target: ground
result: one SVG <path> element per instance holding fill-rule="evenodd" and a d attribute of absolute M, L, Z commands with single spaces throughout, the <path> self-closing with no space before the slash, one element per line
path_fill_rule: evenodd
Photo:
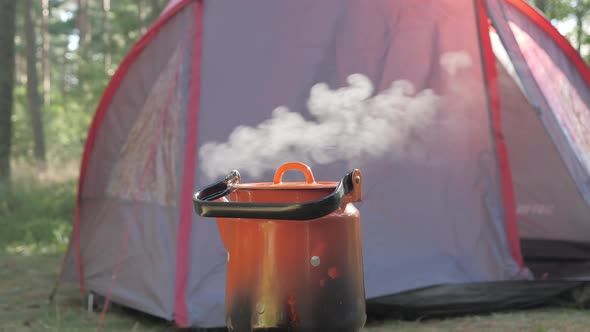
<path fill-rule="evenodd" d="M 63 167 L 56 173 L 36 174 L 34 178 L 26 174 L 16 178 L 11 193 L 0 193 L 0 332 L 25 332 L 39 331 L 70 332 L 96 331 L 100 314 L 87 311 L 76 286 L 62 285 L 53 303 L 48 298 L 59 272 L 61 261 L 71 228 L 71 222 L 74 208 L 76 167 L 72 166 L 72 172 L 65 172 Z M 590 331 L 590 310 L 579 310 L 554 307 L 525 311 L 441 320 L 431 320 L 415 322 L 395 321 L 369 322 L 365 328 L 365 332 L 390 331 L 499 331 L 503 332 L 518 331 L 544 332 L 555 331 Z M 180 332 L 173 325 L 158 319 L 132 311 L 115 308 L 107 313 L 102 331 L 169 331 Z"/>
<path fill-rule="evenodd" d="M 0 258 L 0 332 L 58 331 L 69 332 L 96 331 L 99 314 L 87 312 L 78 292 L 74 286 L 62 286 L 53 303 L 49 302 L 48 297 L 58 272 L 62 257 L 58 254 L 25 256 L 17 254 L 2 254 Z M 590 311 L 556 308 L 546 308 L 537 310 L 440 320 L 432 320 L 417 322 L 388 321 L 384 322 L 369 322 L 364 331 L 370 332 L 385 331 L 499 331 L 503 332 L 516 331 L 546 332 L 553 331 L 590 331 Z M 182 331 L 161 320 L 133 312 L 116 309 L 107 314 L 102 331 Z"/>

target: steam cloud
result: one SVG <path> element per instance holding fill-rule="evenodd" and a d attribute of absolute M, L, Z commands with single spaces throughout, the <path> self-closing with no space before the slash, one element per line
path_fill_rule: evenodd
<path fill-rule="evenodd" d="M 445 53 L 441 56 L 440 63 L 443 68 L 452 76 L 456 76 L 460 70 L 468 68 L 472 66 L 472 61 L 471 57 L 467 52 L 463 51 L 459 51 L 457 52 L 451 52 Z"/>
<path fill-rule="evenodd" d="M 354 161 L 386 157 L 411 159 L 422 158 L 422 152 L 418 149 L 413 149 L 411 145 L 433 124 L 441 97 L 429 89 L 417 91 L 411 82 L 404 80 L 394 81 L 388 89 L 374 95 L 374 87 L 369 78 L 361 74 L 352 74 L 347 79 L 348 86 L 333 90 L 325 83 L 319 83 L 312 87 L 307 105 L 313 120 L 307 120 L 299 113 L 282 106 L 273 110 L 271 118 L 263 121 L 255 127 L 241 126 L 234 129 L 226 142 L 207 142 L 200 148 L 201 169 L 210 180 L 226 174 L 230 169 L 236 169 L 252 177 L 260 177 L 264 172 L 274 170 L 282 163 L 289 161 L 298 161 L 317 164 L 327 164 L 340 161 Z M 452 77 L 460 70 L 471 65 L 469 54 L 458 52 L 442 57 L 440 63 Z"/>

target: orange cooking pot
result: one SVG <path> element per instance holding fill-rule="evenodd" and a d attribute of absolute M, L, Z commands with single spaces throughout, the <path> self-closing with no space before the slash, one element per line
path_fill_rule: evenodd
<path fill-rule="evenodd" d="M 195 193 L 194 206 L 199 216 L 216 217 L 222 240 L 227 251 L 227 269 L 225 310 L 227 327 L 231 331 L 324 331 L 355 332 L 361 330 L 366 321 L 364 280 L 360 233 L 359 211 L 351 204 L 361 200 L 362 175 L 359 170 L 352 171 L 339 182 L 316 182 L 309 167 L 301 163 L 286 163 L 276 170 L 273 183 L 241 183 L 238 171 L 231 172 L 226 178 Z M 283 173 L 295 169 L 305 175 L 306 182 L 282 182 Z"/>

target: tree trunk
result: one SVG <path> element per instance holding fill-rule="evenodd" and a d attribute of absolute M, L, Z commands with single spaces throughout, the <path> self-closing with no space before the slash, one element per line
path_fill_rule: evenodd
<path fill-rule="evenodd" d="M 162 10 L 163 9 L 161 5 L 160 0 L 151 0 L 151 6 L 152 12 L 157 14 L 158 16 Z"/>
<path fill-rule="evenodd" d="M 60 83 L 60 91 L 62 98 L 63 109 L 65 114 L 68 114 L 69 110 L 68 105 L 68 99 L 69 93 L 67 84 L 67 77 L 69 73 L 69 60 L 67 56 L 67 48 L 64 48 L 63 54 L 61 56 L 62 75 L 61 75 L 59 83 Z"/>
<path fill-rule="evenodd" d="M 15 35 L 16 0 L 0 0 L 0 44 L 3 48 L 0 52 L 0 190 L 7 186 L 10 178 L 10 157 L 12 126 L 13 89 L 14 85 L 15 45 L 14 39 Z"/>
<path fill-rule="evenodd" d="M 81 45 L 85 44 L 91 40 L 91 30 L 90 21 L 88 13 L 88 0 L 77 0 L 77 6 L 78 4 L 76 22 L 79 33 L 79 42 Z"/>
<path fill-rule="evenodd" d="M 139 26 L 141 34 L 142 36 L 147 31 L 145 23 L 144 6 L 143 0 L 137 0 L 137 9 Z"/>
<path fill-rule="evenodd" d="M 45 144 L 42 117 L 40 109 L 41 105 L 38 87 L 38 78 L 36 65 L 37 61 L 35 34 L 33 16 L 33 4 L 32 0 L 25 0 L 25 19 L 24 23 L 25 27 L 25 36 L 27 67 L 27 96 L 34 141 L 34 156 L 40 168 L 46 167 L 45 148 Z"/>
<path fill-rule="evenodd" d="M 160 0 L 152 0 L 152 10 L 153 12 L 158 14 L 159 15 L 162 10 L 162 3 L 161 5 Z"/>
<path fill-rule="evenodd" d="M 545 13 L 546 11 L 546 0 L 535 0 L 534 3 L 535 6 L 541 11 Z"/>
<path fill-rule="evenodd" d="M 150 24 L 154 22 L 158 18 L 161 13 L 163 9 L 160 0 L 151 0 L 150 5 Z"/>
<path fill-rule="evenodd" d="M 103 24 L 104 58 L 104 68 L 106 73 L 109 74 L 110 72 L 111 63 L 110 44 L 110 27 L 109 14 L 111 5 L 110 4 L 110 0 L 103 0 Z"/>
<path fill-rule="evenodd" d="M 50 92 L 51 84 L 49 63 L 50 59 L 50 45 L 48 29 L 49 7 L 49 0 L 41 0 L 42 4 L 42 20 L 41 25 L 42 47 L 41 62 L 42 66 L 43 84 L 43 98 L 45 106 L 49 106 L 50 102 Z"/>
<path fill-rule="evenodd" d="M 580 53 L 582 44 L 583 44 L 583 14 L 580 10 L 576 10 L 576 15 L 575 13 L 576 19 L 576 39 L 577 45 L 576 50 L 577 48 L 578 53 Z"/>

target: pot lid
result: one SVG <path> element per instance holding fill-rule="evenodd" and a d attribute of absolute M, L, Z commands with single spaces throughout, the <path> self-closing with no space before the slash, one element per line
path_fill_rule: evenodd
<path fill-rule="evenodd" d="M 311 183 L 303 182 L 293 182 L 273 183 L 268 182 L 264 183 L 251 183 L 237 184 L 233 187 L 237 189 L 252 190 L 298 190 L 321 189 L 333 189 L 339 184 L 336 182 L 315 182 Z"/>
<path fill-rule="evenodd" d="M 273 182 L 247 183 L 238 183 L 233 186 L 237 189 L 256 190 L 274 190 L 278 189 L 282 190 L 289 189 L 300 189 L 298 190 L 306 189 L 335 189 L 339 182 L 324 182 L 326 181 L 318 182 L 316 181 L 310 167 L 303 163 L 299 162 L 290 162 L 282 165 L 276 170 L 273 180 Z M 283 176 L 286 172 L 295 170 L 301 172 L 305 177 L 305 182 L 283 182 Z"/>

